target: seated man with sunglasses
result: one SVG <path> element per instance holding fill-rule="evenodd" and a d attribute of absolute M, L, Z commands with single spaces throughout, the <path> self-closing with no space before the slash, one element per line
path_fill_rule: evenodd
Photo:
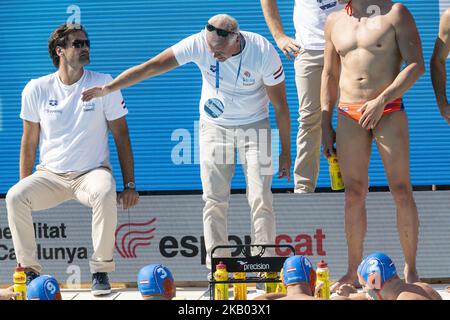
<path fill-rule="evenodd" d="M 262 36 L 251 32 L 240 31 L 237 21 L 229 15 L 221 14 L 210 18 L 204 30 L 185 39 L 147 61 L 124 72 L 111 82 L 103 86 L 98 86 L 85 91 L 82 98 L 85 102 L 98 98 L 135 84 L 148 78 L 162 74 L 187 63 L 194 62 L 201 70 L 203 80 L 200 103 L 200 146 L 201 178 L 205 205 L 203 211 L 203 224 L 207 255 L 206 266 L 210 268 L 210 253 L 213 248 L 220 245 L 228 245 L 227 219 L 231 182 L 235 167 L 235 154 L 237 149 L 246 175 L 248 200 L 251 212 L 252 232 L 252 242 L 258 244 L 275 244 L 275 218 L 273 210 L 271 189 L 272 177 L 271 152 L 271 141 L 269 121 L 269 100 L 273 104 L 281 141 L 281 152 L 279 160 L 279 178 L 286 177 L 290 179 L 291 158 L 290 153 L 290 119 L 285 90 L 284 73 L 280 58 L 272 44 Z M 217 256 L 229 256 L 228 250 L 216 250 Z"/>
<path fill-rule="evenodd" d="M 107 83 L 113 79 L 110 75 L 85 70 L 84 66 L 90 62 L 90 44 L 86 31 L 80 24 L 63 24 L 53 31 L 48 42 L 49 54 L 57 71 L 46 76 L 31 80 L 25 87 L 22 94 L 22 107 L 20 116 L 23 120 L 23 132 L 20 155 L 20 181 L 9 190 L 6 197 L 9 224 L 18 264 L 25 266 L 28 284 L 43 271 L 37 257 L 36 243 L 32 217 L 32 211 L 42 210 L 54 207 L 65 201 L 75 199 L 83 204 L 92 208 L 92 229 L 93 251 L 90 261 L 90 269 L 92 273 L 92 291 L 94 295 L 108 294 L 111 290 L 107 274 L 115 269 L 113 257 L 117 219 L 117 201 L 122 202 L 124 210 L 133 206 L 138 202 L 138 194 L 135 189 L 133 159 L 126 118 L 127 110 L 120 92 L 118 91 L 102 99 L 95 99 L 87 103 L 81 100 L 81 93 L 84 88 Z M 116 143 L 125 189 L 117 198 L 115 182 L 109 161 L 108 132 L 110 128 Z M 33 173 L 38 143 L 40 154 L 39 163 Z"/>

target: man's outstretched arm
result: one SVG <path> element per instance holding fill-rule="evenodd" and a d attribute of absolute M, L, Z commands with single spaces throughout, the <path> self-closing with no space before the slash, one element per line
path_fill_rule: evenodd
<path fill-rule="evenodd" d="M 141 64 L 128 69 L 122 73 L 111 82 L 101 87 L 94 87 L 84 91 L 82 94 L 82 101 L 89 101 L 95 98 L 104 96 L 114 91 L 129 87 L 151 77 L 165 73 L 173 69 L 179 65 L 173 52 L 172 48 L 168 48 L 153 58 Z"/>

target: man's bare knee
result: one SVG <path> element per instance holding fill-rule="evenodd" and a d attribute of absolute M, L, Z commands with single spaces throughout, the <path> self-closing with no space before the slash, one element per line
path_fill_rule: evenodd
<path fill-rule="evenodd" d="M 412 189 L 410 184 L 404 183 L 399 183 L 390 187 L 390 190 L 394 200 L 397 206 L 406 206 L 410 205 L 413 201 L 413 194 Z"/>
<path fill-rule="evenodd" d="M 360 205 L 364 204 L 366 198 L 367 192 L 367 187 L 366 185 L 365 187 L 363 183 L 355 183 L 350 186 L 346 186 L 345 189 L 345 200 L 346 206 L 351 206 Z"/>

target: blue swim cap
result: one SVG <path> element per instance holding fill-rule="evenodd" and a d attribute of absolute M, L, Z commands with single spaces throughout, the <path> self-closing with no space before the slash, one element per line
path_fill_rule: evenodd
<path fill-rule="evenodd" d="M 285 286 L 287 287 L 291 285 L 301 283 L 305 283 L 309 285 L 312 289 L 314 294 L 314 289 L 316 282 L 316 275 L 315 271 L 311 262 L 308 258 L 304 256 L 296 255 L 289 258 L 285 260 L 283 267 L 283 278 L 282 280 Z"/>
<path fill-rule="evenodd" d="M 359 266 L 357 271 L 360 282 L 370 289 L 376 289 L 380 290 L 384 285 L 388 281 L 392 278 L 397 275 L 397 271 L 393 262 L 387 255 L 381 252 L 377 252 L 369 255 L 363 260 Z"/>
<path fill-rule="evenodd" d="M 58 283 L 56 279 L 49 275 L 41 275 L 30 282 L 30 283 L 27 287 L 27 300 L 61 300 L 60 288 Z"/>
<path fill-rule="evenodd" d="M 138 288 L 140 292 L 144 298 L 155 297 L 162 297 L 167 299 L 171 299 L 175 296 L 176 290 L 173 277 L 169 269 L 163 265 L 159 264 L 152 264 L 144 267 L 139 271 L 137 279 Z"/>

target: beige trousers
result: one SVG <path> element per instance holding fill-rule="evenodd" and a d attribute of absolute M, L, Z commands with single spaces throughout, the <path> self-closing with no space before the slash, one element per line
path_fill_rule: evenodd
<path fill-rule="evenodd" d="M 302 49 L 297 57 L 295 61 L 295 76 L 299 102 L 299 116 L 298 120 L 299 124 L 297 138 L 297 153 L 294 168 L 294 192 L 299 193 L 305 193 L 314 192 L 317 182 L 319 170 L 321 138 L 321 111 L 320 98 L 321 76 L 323 68 L 323 51 L 317 50 L 306 50 Z"/>
<path fill-rule="evenodd" d="M 205 243 L 207 255 L 206 266 L 210 268 L 211 250 L 217 245 L 228 245 L 227 216 L 230 195 L 231 181 L 235 168 L 236 148 L 243 167 L 247 185 L 246 194 L 250 208 L 252 229 L 251 230 L 252 244 L 275 244 L 275 216 L 273 210 L 273 198 L 271 190 L 272 176 L 271 147 L 271 134 L 268 119 L 247 125 L 232 127 L 224 127 L 201 121 L 200 126 L 200 148 L 201 178 L 203 190 L 203 199 L 205 203 L 203 211 L 203 220 Z M 214 251 L 214 257 L 225 257 L 230 256 L 229 250 L 224 249 Z M 270 255 L 272 251 L 268 250 L 265 255 Z"/>
<path fill-rule="evenodd" d="M 112 272 L 115 268 L 113 256 L 115 241 L 115 231 L 117 223 L 117 214 L 115 182 L 110 170 L 106 168 L 99 168 L 83 173 L 56 174 L 46 169 L 38 168 L 33 174 L 21 180 L 8 191 L 6 198 L 9 225 L 15 250 L 17 262 L 28 268 L 40 273 L 42 268 L 37 258 L 37 250 L 32 218 L 32 212 L 52 208 L 68 200 L 75 199 L 83 204 L 92 208 L 93 217 L 92 222 L 92 231 L 93 253 L 90 262 L 90 269 L 92 273 L 101 272 Z"/>

